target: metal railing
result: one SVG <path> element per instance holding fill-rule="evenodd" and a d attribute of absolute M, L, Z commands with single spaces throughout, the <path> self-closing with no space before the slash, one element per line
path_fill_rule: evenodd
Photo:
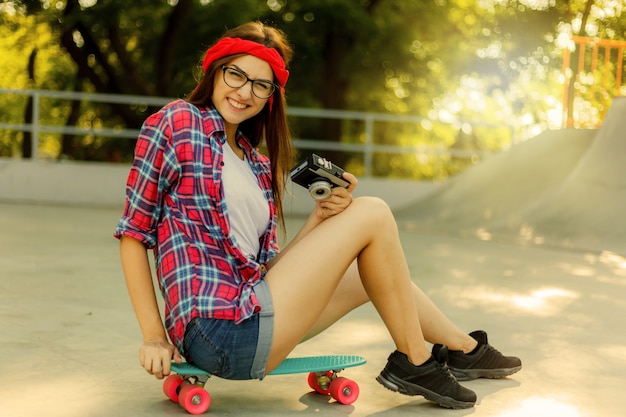
<path fill-rule="evenodd" d="M 574 46 L 574 50 L 564 49 L 562 72 L 565 76 L 565 80 L 562 103 L 563 107 L 563 127 L 598 127 L 598 123 L 587 123 L 579 120 L 577 124 L 574 106 L 574 99 L 582 95 L 582 91 L 586 89 L 586 95 L 593 99 L 599 91 L 600 98 L 595 106 L 600 107 L 599 121 L 603 120 L 609 105 L 610 98 L 620 95 L 623 83 L 624 48 L 626 50 L 626 41 L 611 40 L 577 36 L 573 36 L 571 40 Z M 573 50 L 577 52 L 577 61 L 572 61 L 571 57 Z M 601 89 L 597 87 L 601 83 Z M 590 51 L 590 56 L 586 55 Z"/>
<path fill-rule="evenodd" d="M 507 124 L 497 124 L 475 121 L 457 121 L 453 124 L 417 116 L 398 115 L 352 111 L 315 109 L 295 107 L 288 107 L 288 116 L 319 119 L 357 120 L 363 123 L 362 141 L 355 143 L 332 142 L 302 138 L 294 138 L 294 145 L 298 149 L 337 151 L 363 153 L 364 177 L 372 176 L 373 157 L 377 153 L 397 154 L 446 153 L 454 157 L 470 158 L 477 155 L 482 157 L 490 151 L 454 149 L 426 149 L 422 146 L 408 146 L 377 144 L 374 137 L 375 124 L 385 122 L 420 124 L 425 122 L 449 126 L 454 125 L 459 131 L 461 125 L 467 125 L 498 129 L 506 129 L 510 134 L 511 143 L 516 143 L 515 132 L 512 126 Z M 18 89 L 0 89 L 0 94 L 28 96 L 32 98 L 32 123 L 11 123 L 0 121 L 0 130 L 30 132 L 32 159 L 38 159 L 37 150 L 42 134 L 48 133 L 55 134 L 88 135 L 115 138 L 136 138 L 139 133 L 139 129 L 115 128 L 102 127 L 98 128 L 89 127 L 50 125 L 41 123 L 41 98 L 60 99 L 70 101 L 82 101 L 115 104 L 143 107 L 150 106 L 162 106 L 174 99 L 167 97 L 156 97 L 43 90 Z"/>

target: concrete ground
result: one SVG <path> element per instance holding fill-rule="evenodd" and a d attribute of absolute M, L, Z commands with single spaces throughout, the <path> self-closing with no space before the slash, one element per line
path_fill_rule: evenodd
<path fill-rule="evenodd" d="M 261 381 L 232 382 L 213 378 L 206 385 L 212 397 L 210 416 L 280 416 L 303 415 L 357 416 L 419 416 L 542 417 L 623 416 L 622 396 L 626 372 L 626 223 L 621 219 L 626 208 L 623 135 L 619 134 L 625 108 L 624 100 L 617 100 L 600 131 L 566 131 L 533 140 L 465 172 L 435 194 L 396 214 L 413 280 L 464 330 L 487 329 L 492 344 L 504 353 L 522 357 L 523 370 L 504 380 L 480 380 L 463 383 L 478 393 L 477 406 L 466 410 L 444 410 L 418 397 L 408 397 L 385 390 L 375 380 L 393 346 L 373 307 L 359 308 L 322 335 L 298 347 L 294 355 L 345 353 L 366 356 L 368 364 L 343 372 L 360 383 L 361 395 L 352 406 L 344 406 L 309 392 L 305 376 L 273 376 Z M 108 208 L 0 203 L 0 355 L 0 417 L 101 417 L 183 416 L 186 412 L 163 396 L 160 383 L 138 366 L 137 354 L 141 336 L 128 298 L 119 262 L 117 241 L 111 237 L 121 208 Z M 303 219 L 292 216 L 287 223 L 292 235 Z"/>
<path fill-rule="evenodd" d="M 525 367 L 517 374 L 505 380 L 481 380 L 464 383 L 478 393 L 479 401 L 474 409 L 455 411 L 441 409 L 417 397 L 407 397 L 387 391 L 374 380 L 393 347 L 375 311 L 369 307 L 360 308 L 319 337 L 300 346 L 295 354 L 351 353 L 365 356 L 369 362 L 364 366 L 347 370 L 343 374 L 360 382 L 361 396 L 351 407 L 328 403 L 327 399 L 310 393 L 304 376 L 274 376 L 261 381 L 233 382 L 212 378 L 207 385 L 213 399 L 208 415 L 263 416 L 312 414 L 366 416 L 401 416 L 415 413 L 424 416 L 558 416 L 563 417 L 624 415 L 620 399 L 626 373 L 626 336 L 623 331 L 626 314 L 626 261 L 618 255 L 523 246 L 456 237 L 418 234 L 406 230 L 401 232 L 410 266 L 417 282 L 460 327 L 469 331 L 480 327 L 488 330 L 492 344 L 505 353 L 521 356 Z M 163 416 L 185 415 L 183 410 L 163 396 L 160 383 L 138 366 L 137 353 L 141 338 L 126 292 L 118 260 L 117 242 L 110 236 L 119 214 L 119 210 L 49 206 L 0 205 L 0 325 L 2 362 L 0 366 L 0 415 L 4 417 Z"/>

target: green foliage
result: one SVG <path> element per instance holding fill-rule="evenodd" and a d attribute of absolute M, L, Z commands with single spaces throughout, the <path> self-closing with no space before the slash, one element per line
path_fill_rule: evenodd
<path fill-rule="evenodd" d="M 292 106 L 340 109 L 423 116 L 422 124 L 382 123 L 375 126 L 375 144 L 410 147 L 413 151 L 402 154 L 377 153 L 373 175 L 442 179 L 481 160 L 482 152 L 504 149 L 519 140 L 560 124 L 563 83 L 560 38 L 576 34 L 623 40 L 625 31 L 624 1 L 586 0 L 543 2 L 528 0 L 178 0 L 64 0 L 56 2 L 25 0 L 0 2 L 0 53 L 11 58 L 0 62 L 0 87 L 49 89 L 171 97 L 183 97 L 195 86 L 199 60 L 206 48 L 229 28 L 250 20 L 262 20 L 285 31 L 296 50 L 286 94 Z M 151 109 L 88 103 L 72 103 L 49 99 L 42 103 L 43 123 L 138 128 Z M 129 160 L 133 141 L 92 137 L 62 137 L 51 135 L 44 142 L 39 152 L 52 158 L 62 156 L 80 159 Z M 293 130 L 299 138 L 362 143 L 363 122 L 292 118 Z M 0 95 L 2 122 L 23 123 L 27 102 L 21 97 Z M 607 92 L 592 81 L 583 81 L 579 108 L 603 106 Z M 0 131 L 0 156 L 19 155 L 21 133 Z M 357 173 L 363 170 L 361 154 L 343 154 L 343 163 Z M 35 50 L 34 80 L 28 78 L 28 61 Z"/>
<path fill-rule="evenodd" d="M 0 50 L 3 56 L 11 58 L 0 61 L 0 86 L 4 88 L 21 89 L 40 88 L 38 89 L 61 90 L 67 89 L 72 75 L 75 71 L 73 62 L 69 58 L 58 46 L 58 39 L 54 29 L 37 15 L 29 15 L 0 13 Z M 7 95 L 0 95 L 0 121 L 12 123 L 24 123 L 27 102 L 25 96 Z M 20 155 L 23 134 L 14 131 L 0 130 L 0 156 Z M 63 104 L 49 101 L 41 103 L 42 122 L 55 125 L 63 122 Z M 33 57 L 34 65 L 34 79 L 29 76 L 29 61 Z"/>

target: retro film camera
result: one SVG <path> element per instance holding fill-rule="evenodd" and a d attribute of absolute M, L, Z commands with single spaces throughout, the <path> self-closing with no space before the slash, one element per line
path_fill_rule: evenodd
<path fill-rule="evenodd" d="M 312 154 L 304 160 L 290 171 L 291 180 L 295 183 L 307 188 L 312 198 L 316 200 L 322 200 L 328 197 L 331 193 L 331 189 L 337 186 L 348 187 L 350 183 L 342 177 L 344 170 L 331 162 L 315 154 Z"/>

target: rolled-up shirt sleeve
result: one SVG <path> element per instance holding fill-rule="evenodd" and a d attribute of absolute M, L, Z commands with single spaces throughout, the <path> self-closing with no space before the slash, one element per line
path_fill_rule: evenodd
<path fill-rule="evenodd" d="M 176 175 L 176 160 L 171 141 L 171 129 L 166 112 L 161 111 L 149 117 L 143 125 L 136 144 L 133 163 L 129 173 L 126 185 L 126 196 L 124 212 L 113 235 L 118 238 L 125 236 L 141 241 L 147 248 L 154 248 L 157 243 L 157 226 L 162 212 L 164 193 L 170 186 Z"/>

